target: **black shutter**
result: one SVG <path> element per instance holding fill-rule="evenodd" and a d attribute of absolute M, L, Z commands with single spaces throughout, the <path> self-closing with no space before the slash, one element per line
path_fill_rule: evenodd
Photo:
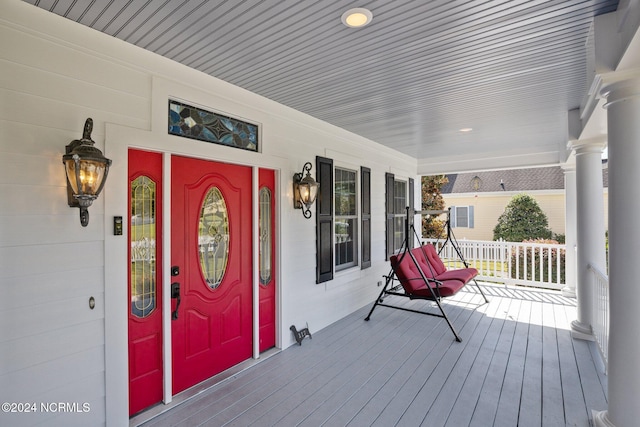
<path fill-rule="evenodd" d="M 385 206 L 386 214 L 386 259 L 388 260 L 390 256 L 394 254 L 394 184 L 395 178 L 394 174 L 386 173 L 385 176 L 385 186 L 386 202 Z"/>
<path fill-rule="evenodd" d="M 333 246 L 332 242 L 333 232 L 333 201 L 334 197 L 333 170 L 333 160 L 317 156 L 316 159 L 316 165 L 317 181 L 320 185 L 319 192 L 316 203 L 316 220 L 317 224 L 316 233 L 317 252 L 316 253 L 316 283 L 322 283 L 333 279 Z"/>
<path fill-rule="evenodd" d="M 421 226 L 415 224 L 415 214 L 414 191 L 414 179 L 409 177 L 408 184 L 408 196 L 409 216 L 408 220 L 409 224 L 413 224 L 417 232 L 419 233 L 418 236 L 421 236 Z M 407 241 L 411 247 L 413 247 L 414 241 L 414 236 L 412 235 L 407 236 Z"/>
<path fill-rule="evenodd" d="M 361 167 L 361 207 L 362 215 L 361 219 L 362 241 L 362 251 L 361 270 L 371 266 L 371 213 L 370 190 L 370 180 L 371 172 L 369 168 L 365 167 Z"/>

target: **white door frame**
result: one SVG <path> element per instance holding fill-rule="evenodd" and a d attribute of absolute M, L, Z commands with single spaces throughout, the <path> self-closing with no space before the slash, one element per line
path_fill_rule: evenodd
<path fill-rule="evenodd" d="M 127 237 L 129 221 L 127 193 L 128 179 L 128 152 L 130 148 L 163 153 L 163 248 L 163 325 L 164 403 L 170 403 L 172 399 L 171 368 L 170 272 L 171 262 L 170 252 L 171 244 L 171 156 L 175 154 L 219 162 L 224 162 L 253 167 L 252 195 L 253 261 L 254 274 L 253 281 L 254 305 L 253 358 L 259 358 L 258 315 L 259 305 L 257 301 L 259 291 L 257 230 L 258 226 L 258 181 L 257 172 L 259 168 L 271 169 L 276 171 L 276 228 L 281 231 L 280 222 L 282 201 L 281 170 L 287 166 L 284 159 L 170 135 L 167 131 L 168 100 L 172 91 L 187 92 L 185 96 L 193 96 L 193 105 L 205 105 L 205 101 L 212 102 L 211 95 L 164 80 L 153 78 L 152 130 L 148 131 L 107 123 L 105 141 L 105 155 L 113 161 L 104 191 L 105 204 L 105 367 L 106 409 L 107 425 L 128 425 L 128 341 L 127 264 Z M 276 331 L 281 331 L 281 295 L 280 274 L 276 279 Z M 113 220 L 115 216 L 122 216 L 124 235 L 113 236 Z M 276 233 L 276 253 L 279 272 L 280 258 L 280 238 Z M 276 332 L 276 346 L 282 348 L 282 337 Z"/>

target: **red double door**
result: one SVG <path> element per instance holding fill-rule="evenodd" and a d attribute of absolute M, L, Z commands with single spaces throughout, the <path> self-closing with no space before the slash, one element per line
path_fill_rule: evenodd
<path fill-rule="evenodd" d="M 171 321 L 172 394 L 178 393 L 252 357 L 253 339 L 253 244 L 260 241 L 254 238 L 252 230 L 252 168 L 172 155 L 171 165 L 171 247 L 167 252 L 171 258 L 171 283 L 161 284 L 161 264 L 156 264 L 155 310 L 145 317 L 131 308 L 129 319 L 130 414 L 135 413 L 162 400 L 162 290 L 171 296 L 170 317 Z M 275 274 L 269 274 L 271 282 L 259 281 L 259 316 L 260 352 L 275 345 Z M 145 171 L 162 165 L 160 154 L 130 150 L 130 183 L 143 174 L 161 175 L 161 171 Z M 267 188 L 274 195 L 274 172 L 262 169 L 259 174 L 259 189 Z M 132 208 L 131 237 L 149 219 L 141 218 Z M 161 192 L 155 191 L 155 219 L 161 216 Z M 135 284 L 130 283 L 129 290 L 132 303 L 138 297 Z M 272 246 L 269 260 L 271 273 L 276 272 Z M 155 228 L 156 251 L 161 240 L 160 227 Z M 270 197 L 269 215 L 273 219 L 274 199 Z M 132 241 L 131 247 L 140 246 L 139 241 Z M 142 203 L 133 201 L 134 208 Z M 132 271 L 136 266 L 132 256 Z M 138 280 L 134 273 L 131 281 Z"/>

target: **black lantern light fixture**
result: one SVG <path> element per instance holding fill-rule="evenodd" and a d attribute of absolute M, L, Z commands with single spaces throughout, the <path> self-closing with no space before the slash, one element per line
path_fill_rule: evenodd
<path fill-rule="evenodd" d="M 103 187 L 107 177 L 109 167 L 113 161 L 106 158 L 100 150 L 94 147 L 95 142 L 90 138 L 93 127 L 93 120 L 89 117 L 85 123 L 82 139 L 73 141 L 65 147 L 65 154 L 62 158 L 65 169 L 67 184 L 68 206 L 80 208 L 80 220 L 83 227 L 87 227 L 89 220 L 88 208 L 99 195 Z"/>
<path fill-rule="evenodd" d="M 310 174 L 312 166 L 310 162 L 304 164 L 301 174 L 296 172 L 293 176 L 294 208 L 303 210 L 303 216 L 307 219 L 311 217 L 310 207 L 315 201 L 318 193 L 319 185 Z M 307 175 L 303 177 L 305 170 Z"/>

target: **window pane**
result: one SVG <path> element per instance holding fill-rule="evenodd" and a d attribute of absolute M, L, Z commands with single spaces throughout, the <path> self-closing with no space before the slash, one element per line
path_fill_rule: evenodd
<path fill-rule="evenodd" d="M 403 181 L 395 181 L 394 186 L 394 212 L 397 214 L 405 214 L 407 205 L 407 198 L 406 196 L 407 192 L 406 187 L 407 187 L 407 183 Z"/>
<path fill-rule="evenodd" d="M 202 273 L 210 288 L 214 289 L 218 287 L 222 281 L 227 266 L 229 247 L 229 226 L 228 215 L 225 201 L 219 189 L 213 186 L 207 193 L 203 201 L 199 223 L 198 238 L 198 248 Z"/>
<path fill-rule="evenodd" d="M 456 226 L 459 227 L 468 227 L 468 207 L 456 207 Z"/>
<path fill-rule="evenodd" d="M 400 249 L 404 241 L 405 235 L 405 216 L 401 217 L 396 217 L 394 220 L 394 250 L 397 251 Z"/>
<path fill-rule="evenodd" d="M 356 196 L 356 172 L 351 171 L 336 169 L 335 186 L 335 207 L 336 215 L 356 215 L 357 211 Z"/>
<path fill-rule="evenodd" d="M 271 203 L 271 191 L 267 188 L 261 188 L 259 195 L 259 257 L 260 283 L 265 286 L 271 282 L 272 236 Z"/>
<path fill-rule="evenodd" d="M 340 219 L 336 218 L 335 229 L 335 235 L 336 241 L 335 245 L 336 267 L 346 267 L 356 265 L 355 259 L 356 253 L 357 229 L 357 218 L 352 218 L 348 219 L 344 218 Z"/>
<path fill-rule="evenodd" d="M 334 233 L 336 269 L 338 270 L 357 265 L 357 243 L 358 239 L 357 230 L 358 219 L 357 212 L 357 199 L 356 172 L 337 168 L 335 170 L 335 190 L 334 194 L 335 208 L 335 220 Z"/>
<path fill-rule="evenodd" d="M 130 230 L 131 252 L 131 312 L 134 316 L 142 318 L 146 317 L 152 313 L 156 306 L 156 250 L 155 197 L 156 183 L 146 176 L 140 176 L 131 182 L 131 221 Z"/>

